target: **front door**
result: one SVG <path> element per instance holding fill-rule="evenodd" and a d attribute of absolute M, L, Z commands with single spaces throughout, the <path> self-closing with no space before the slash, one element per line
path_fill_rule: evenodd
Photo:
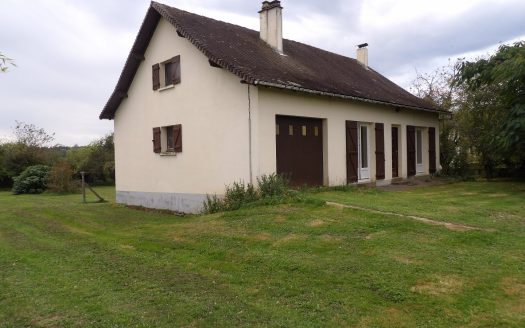
<path fill-rule="evenodd" d="M 359 179 L 361 180 L 370 179 L 369 158 L 369 129 L 368 125 L 359 125 L 358 141 L 359 163 Z"/>
<path fill-rule="evenodd" d="M 302 117 L 282 116 L 276 116 L 276 145 L 277 167 L 277 173 L 288 176 L 292 185 L 297 186 L 307 185 L 312 186 L 318 186 L 323 185 L 323 152 L 322 129 L 322 120 Z"/>
<path fill-rule="evenodd" d="M 392 177 L 396 178 L 397 177 L 399 176 L 399 168 L 398 170 L 399 164 L 399 157 L 398 132 L 398 127 L 392 127 Z"/>

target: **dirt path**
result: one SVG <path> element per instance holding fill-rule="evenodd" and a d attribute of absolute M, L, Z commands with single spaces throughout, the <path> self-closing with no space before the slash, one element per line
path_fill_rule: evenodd
<path fill-rule="evenodd" d="M 394 216 L 412 219 L 426 224 L 433 225 L 442 226 L 450 230 L 459 231 L 470 231 L 474 230 L 483 231 L 488 231 L 492 232 L 496 230 L 492 229 L 486 229 L 475 227 L 459 224 L 448 222 L 435 220 L 418 216 L 408 215 L 392 212 L 378 210 L 360 207 L 358 206 L 341 204 L 339 203 L 326 201 L 326 205 L 341 208 L 347 208 L 359 210 L 374 213 Z"/>

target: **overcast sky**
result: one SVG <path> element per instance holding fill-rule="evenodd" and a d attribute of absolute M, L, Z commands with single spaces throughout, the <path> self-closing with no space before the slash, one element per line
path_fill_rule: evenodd
<path fill-rule="evenodd" d="M 10 69 L 7 74 L 0 74 L 0 137 L 8 137 L 16 120 L 34 124 L 56 134 L 56 142 L 66 145 L 85 144 L 112 131 L 113 121 L 99 120 L 98 116 L 115 85 L 150 2 L 143 0 L 2 0 L 0 15 L 0 52 L 14 58 L 18 67 Z M 525 0 L 364 0 L 283 0 L 283 28 L 285 37 L 355 58 L 356 44 L 369 42 L 369 65 L 406 89 L 415 77 L 415 70 L 426 72 L 447 64 L 449 58 L 467 57 L 471 58 L 494 51 L 499 44 L 525 39 Z M 168 5 L 258 30 L 259 26 L 258 13 L 262 2 L 257 0 L 159 0 Z"/>

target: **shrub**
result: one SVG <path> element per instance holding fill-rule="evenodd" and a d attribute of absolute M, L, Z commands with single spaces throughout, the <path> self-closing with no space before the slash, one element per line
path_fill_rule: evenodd
<path fill-rule="evenodd" d="M 247 203 L 252 202 L 258 199 L 258 194 L 255 189 L 253 185 L 249 182 L 246 186 L 244 182 L 234 182 L 231 186 L 227 186 L 224 198 L 224 205 L 226 210 L 235 210 L 240 208 L 243 204 Z"/>
<path fill-rule="evenodd" d="M 281 196 L 286 195 L 289 189 L 289 179 L 285 176 L 274 173 L 269 175 L 263 175 L 257 178 L 258 189 L 261 197 L 263 198 L 268 197 Z"/>
<path fill-rule="evenodd" d="M 204 203 L 204 207 L 203 212 L 208 214 L 215 213 L 225 210 L 224 209 L 223 201 L 218 196 L 214 195 L 212 196 L 208 195 L 206 196 L 206 200 Z"/>
<path fill-rule="evenodd" d="M 203 212 L 209 214 L 221 211 L 229 211 L 238 209 L 245 205 L 259 200 L 263 200 L 262 204 L 281 202 L 283 197 L 287 196 L 289 187 L 288 179 L 280 175 L 274 174 L 261 176 L 257 178 L 257 188 L 251 183 L 246 184 L 243 182 L 235 182 L 231 185 L 226 186 L 226 191 L 224 197 L 220 198 L 215 195 L 212 196 L 208 195 L 204 205 Z"/>
<path fill-rule="evenodd" d="M 74 171 L 71 165 L 66 161 L 60 161 L 53 166 L 49 174 L 48 181 L 48 187 L 50 191 L 61 193 L 69 193 L 74 192 L 79 190 L 79 182 L 73 179 Z"/>
<path fill-rule="evenodd" d="M 13 179 L 14 181 L 12 192 L 15 194 L 33 194 L 42 192 L 46 190 L 49 171 L 49 167 L 44 165 L 34 165 L 36 166 L 31 166 L 26 169 L 18 176 Z"/>

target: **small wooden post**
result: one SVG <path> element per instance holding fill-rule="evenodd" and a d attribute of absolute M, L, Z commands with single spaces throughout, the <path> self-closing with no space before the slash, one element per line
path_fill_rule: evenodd
<path fill-rule="evenodd" d="M 81 172 L 80 172 L 82 179 L 82 191 L 83 203 L 86 203 L 86 199 L 85 182 L 85 172 L 83 171 Z"/>

